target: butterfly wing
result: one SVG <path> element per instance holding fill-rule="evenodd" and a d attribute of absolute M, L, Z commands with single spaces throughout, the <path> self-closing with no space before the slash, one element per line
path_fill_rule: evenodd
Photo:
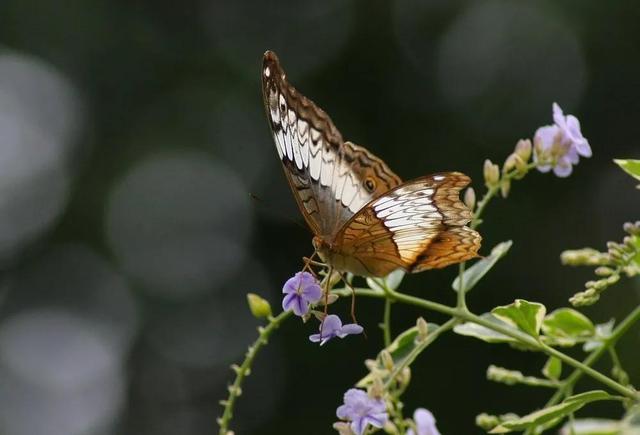
<path fill-rule="evenodd" d="M 418 272 L 429 269 L 440 268 L 476 257 L 482 237 L 475 231 L 465 225 L 472 219 L 472 213 L 459 199 L 460 190 L 470 183 L 470 179 L 466 175 L 454 172 L 429 175 L 407 182 L 395 188 L 369 203 L 348 222 L 336 237 L 331 262 L 337 267 L 360 275 L 383 276 L 398 268 L 411 272 Z"/>
<path fill-rule="evenodd" d="M 367 203 L 399 184 L 401 180 L 378 158 L 365 149 L 350 142 L 345 142 L 327 114 L 310 100 L 298 92 L 288 81 L 275 53 L 268 51 L 263 57 L 262 85 L 264 104 L 278 154 L 297 203 L 313 233 L 325 239 L 332 239 L 347 221 Z"/>

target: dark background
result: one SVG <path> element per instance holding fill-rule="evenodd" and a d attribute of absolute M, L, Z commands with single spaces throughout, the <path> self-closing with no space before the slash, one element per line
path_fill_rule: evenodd
<path fill-rule="evenodd" d="M 244 294 L 253 290 L 280 306 L 282 283 L 301 267 L 300 257 L 311 252 L 310 238 L 280 169 L 263 112 L 259 81 L 262 52 L 275 49 L 294 84 L 329 113 L 346 138 L 368 147 L 405 179 L 437 171 L 460 170 L 472 176 L 477 191 L 482 192 L 482 163 L 487 157 L 501 164 L 519 138 L 531 137 L 538 126 L 550 124 L 553 101 L 578 117 L 595 153 L 566 180 L 535 172 L 513 186 L 509 200 L 496 199 L 485 215 L 483 254 L 501 240 L 514 240 L 511 252 L 470 295 L 471 308 L 480 313 L 519 297 L 542 302 L 551 310 L 563 305 L 592 275 L 590 270 L 561 267 L 558 256 L 563 249 L 604 244 L 623 237 L 622 222 L 640 219 L 640 194 L 633 180 L 612 164 L 613 157 L 639 158 L 640 68 L 640 7 L 632 1 L 371 1 L 359 0 L 293 1 L 223 1 L 3 0 L 0 4 L 0 429 L 6 435 L 145 434 L 217 434 L 215 419 L 232 377 L 229 364 L 239 362 L 259 323 L 247 311 Z M 380 350 L 380 301 L 357 300 L 358 318 L 369 334 L 318 347 L 307 342 L 316 325 L 288 322 L 272 339 L 247 380 L 233 426 L 238 434 L 328 434 L 343 393 L 366 372 L 362 362 Z M 472 423 L 477 413 L 527 412 L 545 402 L 551 392 L 490 384 L 483 376 L 490 362 L 536 375 L 545 358 L 450 335 L 435 343 L 414 365 L 414 380 L 405 397 L 407 416 L 418 406 L 432 409 L 444 434 L 479 433 Z M 638 280 L 624 282 L 606 292 L 598 305 L 583 310 L 597 322 L 621 317 L 640 301 Z M 407 277 L 401 290 L 447 303 L 455 301 L 450 286 L 456 268 Z M 639 382 L 638 333 L 632 330 L 619 347 L 633 380 Z M 398 306 L 393 311 L 394 333 L 412 325 L 419 314 L 440 323 L 442 316 Z M 618 417 L 619 409 L 591 407 L 590 412 Z M 333 309 L 344 318 L 348 312 L 346 300 Z"/>

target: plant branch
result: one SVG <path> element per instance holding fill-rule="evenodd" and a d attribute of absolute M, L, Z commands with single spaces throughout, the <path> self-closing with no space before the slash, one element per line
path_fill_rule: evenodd
<path fill-rule="evenodd" d="M 368 289 L 356 289 L 356 294 L 379 298 L 390 297 L 397 301 L 450 315 L 450 316 L 477 324 L 515 339 L 520 342 L 545 353 L 551 356 L 555 356 L 567 364 L 592 377 L 610 388 L 626 397 L 630 398 L 634 400 L 639 400 L 638 393 L 624 386 L 610 378 L 593 369 L 588 365 L 576 360 L 561 352 L 541 342 L 535 338 L 523 332 L 506 327 L 487 320 L 467 310 L 462 310 L 452 307 L 427 300 L 418 298 L 397 292 L 389 289 L 386 293 Z M 630 325 L 624 327 L 628 328 Z M 339 290 L 335 292 L 343 291 Z"/>
<path fill-rule="evenodd" d="M 232 366 L 236 373 L 236 377 L 233 384 L 228 388 L 229 392 L 229 397 L 221 402 L 224 407 L 223 415 L 217 420 L 220 427 L 219 435 L 229 435 L 229 431 L 228 426 L 233 416 L 233 412 L 235 401 L 241 394 L 242 383 L 245 377 L 249 375 L 252 364 L 256 356 L 263 346 L 267 344 L 268 339 L 275 329 L 277 329 L 283 321 L 287 319 L 293 313 L 290 311 L 285 311 L 274 317 L 270 317 L 267 326 L 258 328 L 259 335 L 255 342 L 249 347 L 244 360 L 240 366 Z"/>
<path fill-rule="evenodd" d="M 591 353 L 582 363 L 584 366 L 591 366 L 603 356 L 607 352 L 609 347 L 615 345 L 620 338 L 640 319 L 640 306 L 638 306 L 614 329 L 610 337 L 598 348 Z M 567 377 L 558 390 L 547 403 L 545 407 L 551 406 L 560 402 L 569 390 L 571 390 L 577 381 L 582 377 L 583 373 L 580 369 L 576 369 Z"/>
<path fill-rule="evenodd" d="M 384 308 L 383 323 L 380 325 L 383 331 L 384 345 L 385 348 L 391 344 L 391 325 L 390 321 L 392 300 L 390 298 L 386 298 L 385 301 Z"/>

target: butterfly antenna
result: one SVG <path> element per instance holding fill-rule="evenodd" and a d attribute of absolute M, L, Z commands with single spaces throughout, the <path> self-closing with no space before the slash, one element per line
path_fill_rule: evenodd
<path fill-rule="evenodd" d="M 272 207 L 269 207 L 265 201 L 257 195 L 249 191 L 249 197 L 254 201 L 262 206 L 265 210 L 269 210 L 275 212 L 278 216 L 291 223 L 303 229 L 308 233 L 310 233 L 313 235 L 309 228 L 300 221 L 293 218 L 282 213 L 278 210 Z"/>

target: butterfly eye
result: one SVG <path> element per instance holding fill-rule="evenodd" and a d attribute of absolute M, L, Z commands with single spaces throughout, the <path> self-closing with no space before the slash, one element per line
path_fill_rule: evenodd
<path fill-rule="evenodd" d="M 367 190 L 367 191 L 371 192 L 375 191 L 376 185 L 374 180 L 370 177 L 369 177 L 365 179 L 364 184 L 364 185 Z"/>

